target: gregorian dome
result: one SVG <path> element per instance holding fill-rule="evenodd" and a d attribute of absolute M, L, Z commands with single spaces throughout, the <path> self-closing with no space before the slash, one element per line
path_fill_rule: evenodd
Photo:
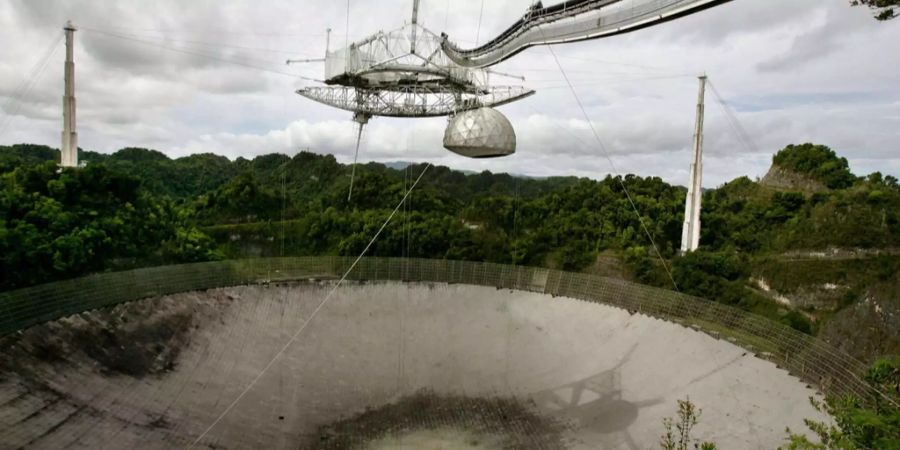
<path fill-rule="evenodd" d="M 481 107 L 481 108 L 463 111 L 452 117 L 445 131 L 443 143 L 445 148 L 460 155 L 473 158 L 487 158 L 507 156 L 515 153 L 516 145 L 516 137 L 515 132 L 509 120 L 501 113 L 493 108 Z"/>

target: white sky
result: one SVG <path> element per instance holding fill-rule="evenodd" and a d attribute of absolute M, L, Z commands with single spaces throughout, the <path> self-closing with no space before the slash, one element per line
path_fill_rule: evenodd
<path fill-rule="evenodd" d="M 0 128 L 15 111 L 7 131 L 0 130 L 0 144 L 27 142 L 58 147 L 60 139 L 63 54 L 62 44 L 43 72 L 30 78 L 32 68 L 69 18 L 78 26 L 76 57 L 79 143 L 82 148 L 108 153 L 127 146 L 154 148 L 174 157 L 202 151 L 243 158 L 274 152 L 293 154 L 301 149 L 334 154 L 343 162 L 351 161 L 355 134 L 349 113 L 307 101 L 292 92 L 310 82 L 204 57 L 208 55 L 275 71 L 322 78 L 322 64 L 285 67 L 284 59 L 323 56 L 326 27 L 333 28 L 332 47 L 342 46 L 346 37 L 346 2 L 317 0 L 189 1 L 177 0 L 5 0 L 0 6 Z M 814 142 L 829 145 L 848 159 L 858 175 L 876 170 L 900 176 L 900 69 L 897 64 L 900 21 L 877 23 L 866 9 L 848 7 L 848 0 L 738 0 L 695 16 L 625 36 L 554 47 L 620 172 L 659 176 L 676 184 L 686 184 L 699 73 L 707 72 L 753 138 L 756 149 L 741 144 L 711 93 L 708 98 L 704 186 L 712 187 L 741 175 L 763 176 L 775 151 L 790 143 Z M 517 129 L 519 145 L 515 156 L 479 162 L 451 154 L 440 146 L 446 119 L 373 119 L 367 131 L 360 161 L 430 161 L 457 169 L 505 171 L 536 176 L 575 175 L 600 178 L 611 171 L 546 47 L 531 48 L 495 69 L 524 75 L 538 95 L 501 108 Z M 421 21 L 434 32 L 447 31 L 453 40 L 468 45 L 476 38 L 481 0 L 422 0 Z M 409 18 L 412 0 L 350 1 L 349 34 L 351 41 L 381 29 L 394 29 Z M 482 41 L 501 31 L 524 12 L 531 0 L 485 0 L 480 36 Z M 116 39 L 91 29 L 124 34 L 188 53 L 179 53 L 132 40 Z M 8 101 L 22 81 L 34 81 L 34 87 L 20 104 Z"/>

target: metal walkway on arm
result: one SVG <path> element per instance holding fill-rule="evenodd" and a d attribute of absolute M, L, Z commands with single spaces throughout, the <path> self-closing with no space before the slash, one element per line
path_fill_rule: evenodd
<path fill-rule="evenodd" d="M 732 0 L 575 0 L 544 7 L 538 2 L 530 8 L 523 17 L 495 38 L 477 48 L 463 49 L 452 43 L 447 35 L 443 35 L 443 50 L 451 60 L 464 67 L 485 67 L 497 64 L 531 46 L 563 43 L 608 37 L 629 32 L 656 25 L 705 10 Z"/>

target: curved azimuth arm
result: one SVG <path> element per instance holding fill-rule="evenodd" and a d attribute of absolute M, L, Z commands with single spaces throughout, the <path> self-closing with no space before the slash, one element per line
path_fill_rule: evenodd
<path fill-rule="evenodd" d="M 731 1 L 724 0 L 572 0 L 545 7 L 539 1 L 530 7 L 524 16 L 501 34 L 479 47 L 471 49 L 463 49 L 450 42 L 447 34 L 442 34 L 442 47 L 446 55 L 455 63 L 465 67 L 487 67 L 498 63 L 531 46 L 564 43 L 603 38 L 638 30 L 689 15 Z"/>

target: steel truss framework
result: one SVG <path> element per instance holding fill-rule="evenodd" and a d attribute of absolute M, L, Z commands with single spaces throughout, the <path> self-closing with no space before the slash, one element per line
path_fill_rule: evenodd
<path fill-rule="evenodd" d="M 495 107 L 533 95 L 535 91 L 519 86 L 490 86 L 477 93 L 455 92 L 440 88 L 433 88 L 427 85 L 411 85 L 389 90 L 375 89 L 366 89 L 343 86 L 310 87 L 298 90 L 297 94 L 320 103 L 366 116 L 379 116 L 412 118 L 417 117 L 436 117 L 450 115 L 460 111 L 484 106 Z"/>
<path fill-rule="evenodd" d="M 534 6 L 523 17 L 502 33 L 482 46 L 471 49 L 463 49 L 449 41 L 447 35 L 443 35 L 442 47 L 448 58 L 465 68 L 485 67 L 499 63 L 531 46 L 572 42 L 608 37 L 641 29 L 699 12 L 732 0 L 635 0 L 628 2 L 621 0 L 575 0 L 562 2 L 548 7 Z"/>
<path fill-rule="evenodd" d="M 373 89 L 394 89 L 410 84 L 424 85 L 433 90 L 476 92 L 488 83 L 488 75 L 484 70 L 461 67 L 447 57 L 441 47 L 442 37 L 417 24 L 410 24 L 396 30 L 376 33 L 345 48 L 325 54 L 326 84 Z"/>
<path fill-rule="evenodd" d="M 432 117 L 452 115 L 458 112 L 483 107 L 495 107 L 530 96 L 535 92 L 522 86 L 491 86 L 489 72 L 484 69 L 460 66 L 448 57 L 442 46 L 443 37 L 418 24 L 418 0 L 413 3 L 412 21 L 397 29 L 378 32 L 335 51 L 326 49 L 325 64 L 325 86 L 309 87 L 296 91 L 299 95 L 326 105 L 353 112 L 355 120 L 364 125 L 373 116 L 403 117 Z"/>

